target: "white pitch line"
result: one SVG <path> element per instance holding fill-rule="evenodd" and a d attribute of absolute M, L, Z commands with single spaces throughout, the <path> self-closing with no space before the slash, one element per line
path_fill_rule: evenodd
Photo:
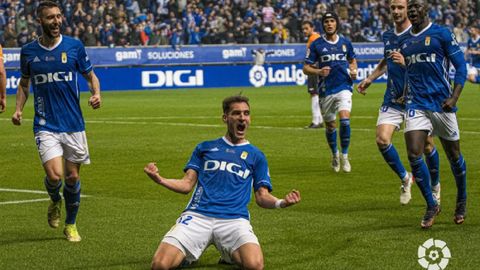
<path fill-rule="evenodd" d="M 44 198 L 40 199 L 24 200 L 14 201 L 10 201 L 0 202 L 0 205 L 17 204 L 30 203 L 45 201 L 49 201 L 51 199 L 49 198 Z"/>
<path fill-rule="evenodd" d="M 125 125 L 154 125 L 175 126 L 200 127 L 223 128 L 225 125 L 215 124 L 197 124 L 193 123 L 171 122 L 158 122 L 136 121 L 132 121 L 98 120 L 87 120 L 86 123 L 97 124 Z M 289 127 L 267 126 L 258 126 L 254 125 L 249 128 L 258 129 L 286 130 L 304 131 L 305 129 L 301 127 Z M 351 128 L 352 131 L 372 132 L 376 129 L 366 128 Z M 461 133 L 467 134 L 480 135 L 480 131 L 470 131 L 462 130 Z M 460 120 L 467 121 L 480 121 L 480 119 L 474 118 L 459 118 Z M 372 119 L 377 117 L 365 116 L 354 116 L 353 119 L 357 118 Z M 22 119 L 28 121 L 33 121 L 30 119 Z M 1 118 L 0 120 L 7 120 Z"/>
<path fill-rule="evenodd" d="M 24 193 L 35 194 L 48 194 L 48 192 L 39 190 L 16 189 L 1 188 L 0 187 L 0 192 Z M 39 199 L 20 200 L 12 201 L 6 201 L 0 202 L 0 205 L 14 204 L 31 203 L 36 202 L 47 201 L 51 199 L 49 198 L 43 198 Z M 82 195 L 84 194 L 80 195 L 81 198 L 92 197 L 91 195 Z"/>

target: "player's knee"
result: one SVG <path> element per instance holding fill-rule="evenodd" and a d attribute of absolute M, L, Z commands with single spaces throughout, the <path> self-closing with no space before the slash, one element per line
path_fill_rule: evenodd
<path fill-rule="evenodd" d="M 390 143 L 391 143 L 390 139 L 386 137 L 381 135 L 377 135 L 376 138 L 376 143 L 379 149 L 383 149 L 387 148 Z"/>
<path fill-rule="evenodd" d="M 79 180 L 80 176 L 79 176 L 78 172 L 71 172 L 66 175 L 65 180 L 70 183 L 73 183 Z"/>
<path fill-rule="evenodd" d="M 62 175 L 61 173 L 54 170 L 50 170 L 46 172 L 48 180 L 51 182 L 56 182 L 61 181 L 62 177 Z"/>
<path fill-rule="evenodd" d="M 165 270 L 172 269 L 172 267 L 171 262 L 164 257 L 154 257 L 151 264 L 151 269 L 154 270 Z"/>
<path fill-rule="evenodd" d="M 264 265 L 263 258 L 250 258 L 248 259 L 243 261 L 242 266 L 244 269 L 253 270 L 262 270 L 264 269 Z"/>

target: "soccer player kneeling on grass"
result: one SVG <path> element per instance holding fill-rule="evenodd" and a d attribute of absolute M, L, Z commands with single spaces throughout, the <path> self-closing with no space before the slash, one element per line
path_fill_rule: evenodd
<path fill-rule="evenodd" d="M 221 261 L 232 264 L 234 263 L 246 269 L 263 269 L 263 254 L 257 238 L 249 221 L 249 214 L 247 206 L 250 200 L 253 186 L 256 202 L 259 206 L 265 208 L 285 208 L 300 202 L 300 191 L 293 190 L 282 199 L 278 199 L 270 193 L 272 189 L 267 162 L 264 155 L 261 151 L 246 140 L 246 133 L 250 123 L 250 108 L 247 97 L 242 96 L 227 97 L 223 102 L 223 121 L 227 126 L 227 132 L 224 137 L 198 144 L 184 169 L 186 175 L 181 179 L 168 179 L 161 176 L 155 163 L 148 163 L 143 170 L 155 182 L 175 192 L 187 194 L 195 187 L 191 200 L 173 228 L 165 235 L 153 258 L 152 269 L 172 269 L 182 265 L 187 265 L 197 260 L 210 244 L 214 244 L 221 254 Z"/>

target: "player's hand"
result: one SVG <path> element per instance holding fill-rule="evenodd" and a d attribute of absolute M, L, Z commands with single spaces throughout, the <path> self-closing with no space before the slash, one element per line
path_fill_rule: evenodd
<path fill-rule="evenodd" d="M 21 111 L 17 111 L 13 114 L 12 119 L 12 123 L 15 125 L 21 125 L 22 119 L 22 113 Z"/>
<path fill-rule="evenodd" d="M 325 67 L 324 67 L 320 69 L 318 69 L 318 75 L 322 77 L 327 77 L 329 75 L 331 68 L 327 66 Z"/>
<path fill-rule="evenodd" d="M 393 62 L 402 66 L 406 66 L 405 64 L 405 60 L 402 54 L 399 52 L 393 51 L 389 56 L 392 60 Z"/>
<path fill-rule="evenodd" d="M 450 97 L 443 102 L 442 107 L 443 111 L 447 112 L 451 112 L 456 105 L 457 99 L 454 97 Z"/>
<path fill-rule="evenodd" d="M 285 205 L 281 207 L 288 207 L 292 205 L 297 204 L 301 199 L 300 192 L 294 189 L 295 190 L 293 190 L 285 196 L 284 201 Z"/>
<path fill-rule="evenodd" d="M 371 85 L 372 81 L 370 79 L 366 78 L 357 85 L 357 92 L 363 95 L 366 95 L 366 91 L 369 86 Z"/>
<path fill-rule="evenodd" d="M 94 94 L 96 95 L 92 95 L 89 99 L 89 100 L 88 104 L 94 109 L 97 109 L 101 107 L 101 98 L 100 94 Z"/>
<path fill-rule="evenodd" d="M 158 174 L 159 170 L 157 166 L 156 167 L 156 163 L 152 162 L 150 163 L 148 163 L 144 168 L 144 172 L 153 180 L 158 183 L 160 183 L 159 176 Z"/>
<path fill-rule="evenodd" d="M 354 69 L 349 72 L 351 73 L 349 73 L 352 80 L 356 80 L 357 78 L 357 69 Z"/>
<path fill-rule="evenodd" d="M 3 96 L 1 97 L 0 98 L 0 113 L 3 113 L 6 109 L 6 98 L 7 97 Z"/>

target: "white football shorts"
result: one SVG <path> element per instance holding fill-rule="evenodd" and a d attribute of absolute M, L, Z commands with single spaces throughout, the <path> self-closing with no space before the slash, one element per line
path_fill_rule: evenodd
<path fill-rule="evenodd" d="M 433 135 L 449 141 L 458 141 L 460 138 L 460 134 L 456 117 L 456 113 L 452 112 L 436 112 L 417 110 L 408 110 L 406 113 L 406 123 L 405 132 L 416 130 L 426 130 Z"/>
<path fill-rule="evenodd" d="M 351 111 L 352 105 L 352 92 L 349 90 L 342 90 L 340 92 L 320 98 L 320 104 L 323 117 L 326 122 L 330 122 L 335 120 L 337 112 L 342 111 Z"/>
<path fill-rule="evenodd" d="M 45 131 L 40 131 L 35 134 L 35 140 L 42 164 L 56 157 L 63 156 L 64 159 L 78 164 L 90 164 L 90 160 L 88 146 L 85 131 L 69 133 L 60 133 Z"/>
<path fill-rule="evenodd" d="M 177 222 L 164 237 L 162 241 L 176 247 L 184 253 L 187 261 L 192 262 L 198 260 L 202 254 L 210 244 L 214 244 L 224 260 L 229 263 L 234 263 L 231 256 L 233 252 L 246 243 L 253 243 L 259 245 L 258 240 L 249 221 L 243 218 L 231 219 L 223 219 L 210 217 L 190 211 L 185 211 L 180 217 Z"/>
<path fill-rule="evenodd" d="M 378 126 L 386 124 L 390 125 L 395 126 L 397 131 L 400 130 L 401 126 L 405 119 L 405 112 L 402 110 L 398 110 L 394 108 L 386 106 L 381 106 L 379 110 L 379 113 L 376 126 Z"/>

